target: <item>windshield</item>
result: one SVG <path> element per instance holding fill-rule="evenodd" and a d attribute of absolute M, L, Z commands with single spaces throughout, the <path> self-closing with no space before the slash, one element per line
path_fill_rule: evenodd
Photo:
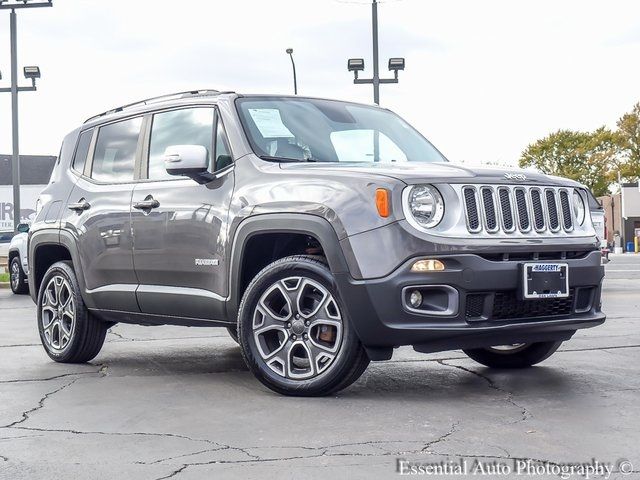
<path fill-rule="evenodd" d="M 447 162 L 437 149 L 407 123 L 394 113 L 382 109 L 336 101 L 301 98 L 246 97 L 236 100 L 241 121 L 254 151 L 260 157 L 268 160 L 330 162 Z"/>

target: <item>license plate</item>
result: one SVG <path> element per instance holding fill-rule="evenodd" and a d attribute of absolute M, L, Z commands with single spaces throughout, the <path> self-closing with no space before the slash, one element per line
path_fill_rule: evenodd
<path fill-rule="evenodd" d="M 569 296 L 568 264 L 564 263 L 525 263 L 523 266 L 523 299 L 564 298 Z"/>

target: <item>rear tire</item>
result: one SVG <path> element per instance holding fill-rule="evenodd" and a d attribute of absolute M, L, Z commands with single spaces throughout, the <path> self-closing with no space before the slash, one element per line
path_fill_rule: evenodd
<path fill-rule="evenodd" d="M 277 393 L 294 396 L 321 396 L 331 394 L 347 387 L 357 380 L 367 367 L 370 361 L 352 326 L 338 292 L 334 277 L 325 263 L 316 257 L 301 255 L 287 257 L 273 262 L 257 274 L 245 291 L 239 310 L 239 338 L 243 356 L 249 368 L 259 381 Z"/>
<path fill-rule="evenodd" d="M 545 360 L 553 354 L 563 342 L 538 342 L 540 343 L 524 344 L 517 346 L 513 346 L 509 349 L 501 347 L 493 347 L 478 349 L 472 349 L 462 350 L 471 358 L 481 364 L 491 368 L 512 369 L 529 367 Z"/>
<path fill-rule="evenodd" d="M 29 290 L 26 281 L 27 277 L 22 267 L 19 256 L 15 256 L 10 263 L 10 285 L 12 290 L 14 294 L 27 294 Z"/>
<path fill-rule="evenodd" d="M 107 331 L 110 325 L 97 319 L 89 312 L 84 303 L 74 270 L 70 262 L 64 261 L 56 263 L 50 267 L 44 276 L 38 293 L 37 306 L 38 328 L 42 344 L 46 352 L 54 361 L 62 363 L 83 363 L 92 360 L 100 351 L 104 342 Z"/>

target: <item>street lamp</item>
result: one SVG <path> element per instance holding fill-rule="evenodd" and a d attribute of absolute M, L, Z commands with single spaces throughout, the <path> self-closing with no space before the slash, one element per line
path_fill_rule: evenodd
<path fill-rule="evenodd" d="M 14 230 L 16 231 L 21 218 L 20 197 L 20 174 L 19 151 L 18 120 L 18 92 L 36 90 L 36 79 L 40 77 L 40 71 L 38 67 L 31 66 L 25 67 L 23 71 L 25 78 L 31 79 L 32 83 L 31 87 L 18 87 L 17 44 L 16 9 L 47 7 L 53 6 L 52 0 L 0 0 L 0 10 L 10 10 L 10 34 L 11 56 L 11 88 L 0 88 L 0 92 L 10 92 L 12 101 L 12 172 L 13 194 L 13 208 Z"/>
<path fill-rule="evenodd" d="M 354 84 L 373 84 L 374 100 L 374 104 L 379 104 L 379 84 L 398 83 L 398 71 L 405 69 L 405 59 L 398 57 L 390 58 L 388 65 L 389 71 L 394 71 L 394 78 L 386 79 L 379 78 L 378 45 L 378 28 L 377 5 L 377 0 L 372 0 L 372 26 L 373 48 L 373 78 L 366 79 L 358 78 L 358 72 L 364 71 L 364 60 L 361 58 L 352 58 L 348 60 L 348 71 L 354 71 Z"/>
<path fill-rule="evenodd" d="M 292 65 L 293 72 L 294 90 L 294 94 L 297 95 L 297 85 L 296 70 L 295 63 L 293 57 L 293 50 L 292 48 L 288 48 L 287 47 L 286 52 L 290 57 Z"/>

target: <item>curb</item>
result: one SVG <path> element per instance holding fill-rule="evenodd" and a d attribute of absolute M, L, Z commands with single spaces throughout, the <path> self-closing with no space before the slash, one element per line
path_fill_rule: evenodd
<path fill-rule="evenodd" d="M 0 289 L 6 288 L 10 288 L 10 283 L 8 282 L 0 282 Z"/>

